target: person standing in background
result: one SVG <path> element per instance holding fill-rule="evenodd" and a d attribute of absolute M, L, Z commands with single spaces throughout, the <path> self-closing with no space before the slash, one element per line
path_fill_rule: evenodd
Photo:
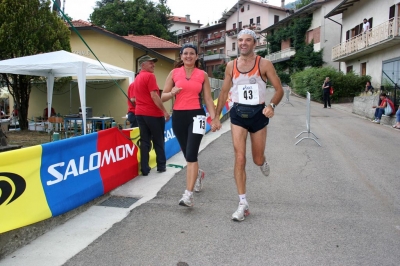
<path fill-rule="evenodd" d="M 127 99 L 128 105 L 127 119 L 130 123 L 130 128 L 137 127 L 139 127 L 138 126 L 135 114 L 135 108 L 136 102 L 135 104 L 134 87 L 134 82 L 133 82 L 129 85 L 128 92 L 128 101 Z"/>
<path fill-rule="evenodd" d="M 330 89 L 332 85 L 331 84 L 329 76 L 328 78 L 327 76 L 322 86 L 323 94 L 324 108 L 327 108 L 327 105 L 330 109 L 331 108 L 330 95 Z"/>
<path fill-rule="evenodd" d="M 366 33 L 370 28 L 370 24 L 365 17 L 363 20 L 363 33 Z"/>
<path fill-rule="evenodd" d="M 42 114 L 43 120 L 43 121 L 47 121 L 48 119 L 48 107 L 46 107 L 43 111 L 43 116 Z M 50 117 L 52 116 L 56 116 L 56 112 L 54 108 L 52 106 L 51 108 Z"/>
<path fill-rule="evenodd" d="M 135 109 L 135 113 L 140 132 L 140 139 L 139 143 L 141 158 L 141 171 L 143 176 L 147 176 L 151 169 L 149 165 L 149 154 L 151 145 L 150 141 L 152 141 L 156 155 L 157 168 L 157 172 L 161 173 L 166 171 L 166 161 L 164 137 L 165 122 L 169 120 L 170 116 L 163 105 L 160 97 L 160 93 L 154 73 L 155 63 L 159 60 L 146 55 L 139 59 L 138 63 L 141 70 L 135 79 L 133 87 L 136 105 Z"/>

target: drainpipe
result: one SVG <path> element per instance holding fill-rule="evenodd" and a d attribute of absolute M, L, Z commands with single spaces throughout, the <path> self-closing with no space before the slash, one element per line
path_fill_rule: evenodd
<path fill-rule="evenodd" d="M 340 29 L 340 40 L 339 44 L 341 43 L 342 35 L 342 33 L 343 25 L 340 23 L 331 19 L 332 18 L 326 18 L 328 19 L 335 23 L 339 24 L 341 28 Z M 341 65 L 339 61 L 339 71 L 341 71 Z"/>

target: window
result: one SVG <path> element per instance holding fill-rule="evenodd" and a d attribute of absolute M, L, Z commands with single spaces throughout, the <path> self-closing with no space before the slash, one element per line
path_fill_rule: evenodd
<path fill-rule="evenodd" d="M 370 18 L 368 21 L 370 25 L 370 30 L 373 26 L 373 18 Z"/>
<path fill-rule="evenodd" d="M 250 10 L 250 5 L 248 5 L 247 10 Z"/>
<path fill-rule="evenodd" d="M 232 51 L 235 51 L 236 49 L 236 43 L 234 43 L 236 42 L 232 43 Z"/>
<path fill-rule="evenodd" d="M 257 25 L 260 25 L 260 17 L 257 17 L 256 20 Z"/>
<path fill-rule="evenodd" d="M 239 29 L 242 29 L 242 22 L 239 22 Z"/>
<path fill-rule="evenodd" d="M 276 15 L 274 17 L 274 23 L 280 22 L 279 21 L 279 17 L 280 16 Z"/>
<path fill-rule="evenodd" d="M 233 29 L 236 29 L 236 23 L 233 23 Z"/>
<path fill-rule="evenodd" d="M 251 19 L 250 20 L 250 24 L 251 26 L 254 22 L 253 18 Z"/>
<path fill-rule="evenodd" d="M 352 72 L 353 70 L 353 66 L 347 66 L 346 71 L 346 73 Z"/>
<path fill-rule="evenodd" d="M 217 37 L 218 36 L 218 32 L 214 32 L 214 37 Z"/>
<path fill-rule="evenodd" d="M 185 31 L 190 31 L 190 27 L 189 26 L 185 26 Z"/>
<path fill-rule="evenodd" d="M 214 49 L 213 52 L 215 54 L 217 54 L 217 49 Z"/>
<path fill-rule="evenodd" d="M 361 68 L 360 66 L 361 70 L 361 74 L 360 72 L 361 76 L 365 76 L 366 74 L 366 69 L 367 65 L 366 64 L 368 63 L 364 62 L 366 63 L 361 63 Z"/>
<path fill-rule="evenodd" d="M 220 48 L 219 51 L 220 54 L 224 54 L 224 48 Z"/>
<path fill-rule="evenodd" d="M 394 18 L 395 14 L 395 5 L 394 5 L 390 7 L 389 12 L 389 19 L 390 19 Z"/>

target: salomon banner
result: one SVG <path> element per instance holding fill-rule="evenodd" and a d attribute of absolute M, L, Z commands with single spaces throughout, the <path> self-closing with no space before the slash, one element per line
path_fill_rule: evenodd
<path fill-rule="evenodd" d="M 138 128 L 119 130 L 115 127 L 106 130 L 36 146 L 0 153 L 0 233 L 8 231 L 47 219 L 54 216 L 60 215 L 80 206 L 110 191 L 136 177 L 139 173 L 140 152 L 137 145 L 140 140 L 140 133 Z M 172 117 L 166 124 L 164 133 L 166 158 L 169 159 L 181 150 L 172 128 Z M 156 166 L 156 156 L 153 148 L 150 153 L 150 159 L 149 164 L 151 168 Z M 231 108 L 228 100 L 223 109 L 221 117 L 227 113 Z M 211 118 L 207 117 L 206 132 L 210 131 Z"/>
<path fill-rule="evenodd" d="M 115 128 L 110 129 L 86 135 L 13 151 L 0 154 L 0 233 L 24 226 L 55 216 L 62 214 L 82 205 L 104 194 L 130 180 L 138 175 L 138 169 L 137 148 L 130 138 Z"/>

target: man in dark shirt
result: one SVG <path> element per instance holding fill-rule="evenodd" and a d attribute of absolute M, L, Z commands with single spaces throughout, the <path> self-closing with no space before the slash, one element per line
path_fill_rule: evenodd
<path fill-rule="evenodd" d="M 323 92 L 324 108 L 327 108 L 327 105 L 330 109 L 331 107 L 330 97 L 330 93 L 331 83 L 329 77 L 326 77 L 326 78 L 322 86 Z"/>

